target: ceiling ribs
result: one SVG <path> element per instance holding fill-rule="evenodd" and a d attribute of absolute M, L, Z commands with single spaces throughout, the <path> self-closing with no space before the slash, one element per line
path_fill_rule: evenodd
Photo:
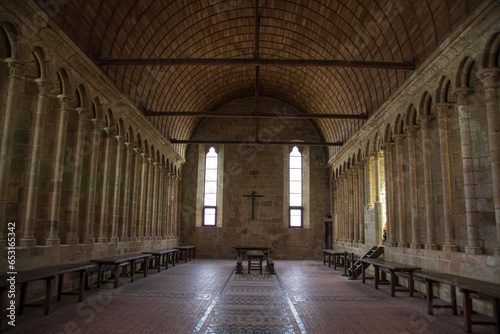
<path fill-rule="evenodd" d="M 360 114 L 356 115 L 352 114 L 317 114 L 297 113 L 293 114 L 271 113 L 243 113 L 221 112 L 215 112 L 203 111 L 199 112 L 193 111 L 148 111 L 143 114 L 146 116 L 159 116 L 182 117 L 224 117 L 247 118 L 287 118 L 294 119 L 292 118 L 301 119 L 355 119 L 364 120 L 368 119 L 367 114 Z"/>
<path fill-rule="evenodd" d="M 258 139 L 254 141 L 236 140 L 184 140 L 170 139 L 171 144 L 232 144 L 255 145 L 288 145 L 311 146 L 342 146 L 344 142 L 313 142 L 291 141 L 262 141 Z"/>

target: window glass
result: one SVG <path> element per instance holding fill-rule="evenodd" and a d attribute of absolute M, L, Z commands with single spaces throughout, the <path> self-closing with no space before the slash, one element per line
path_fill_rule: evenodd
<path fill-rule="evenodd" d="M 210 226 L 216 226 L 216 216 L 217 194 L 218 155 L 212 146 L 206 156 L 205 167 L 205 174 L 204 197 L 204 216 L 203 225 Z"/>

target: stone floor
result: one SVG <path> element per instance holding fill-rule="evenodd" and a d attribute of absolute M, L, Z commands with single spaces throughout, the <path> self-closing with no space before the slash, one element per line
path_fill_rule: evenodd
<path fill-rule="evenodd" d="M 86 292 L 84 301 L 76 304 L 74 296 L 63 296 L 63 302 L 53 302 L 49 316 L 43 316 L 40 308 L 28 308 L 23 315 L 17 317 L 16 328 L 9 328 L 6 333 L 52 334 L 103 333 L 260 333 L 400 333 L 464 333 L 462 316 L 452 316 L 449 309 L 437 309 L 434 316 L 427 316 L 425 302 L 421 293 L 410 299 L 401 292 L 392 299 L 387 286 L 382 286 L 380 290 L 375 290 L 371 281 L 363 285 L 360 280 L 350 281 L 340 275 L 344 272 L 323 265 L 321 261 L 275 261 L 276 276 L 256 273 L 238 275 L 234 274 L 235 260 L 209 260 L 197 259 L 150 275 L 146 278 L 139 276 L 136 282 L 130 284 L 126 278 L 120 279 L 119 289 L 112 289 L 112 284 Z M 494 327 L 474 325 L 474 333 L 494 333 Z"/>

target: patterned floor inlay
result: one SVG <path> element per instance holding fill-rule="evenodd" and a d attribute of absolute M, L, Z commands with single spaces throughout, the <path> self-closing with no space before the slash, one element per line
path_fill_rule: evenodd
<path fill-rule="evenodd" d="M 282 288 L 277 277 L 273 275 L 241 274 L 242 275 L 233 274 L 221 291 L 210 312 L 199 328 L 199 333 L 257 333 L 261 334 L 282 333 L 301 333 L 300 327 L 287 299 L 286 293 Z"/>

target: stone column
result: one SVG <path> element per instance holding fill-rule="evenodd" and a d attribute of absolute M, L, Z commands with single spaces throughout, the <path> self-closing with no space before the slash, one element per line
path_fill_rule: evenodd
<path fill-rule="evenodd" d="M 64 169 L 64 157 L 66 145 L 68 119 L 68 115 L 71 102 L 71 99 L 63 95 L 59 95 L 58 98 L 60 102 L 59 117 L 58 123 L 56 127 L 56 138 L 52 179 L 52 185 L 49 218 L 48 225 L 50 230 L 46 243 L 47 246 L 57 246 L 60 244 L 60 240 L 58 232 L 59 228 L 60 220 L 61 195 Z"/>
<path fill-rule="evenodd" d="M 443 246 L 443 250 L 448 251 L 457 251 L 458 249 L 455 242 L 452 217 L 452 203 L 450 173 L 449 159 L 448 138 L 448 131 L 447 129 L 449 105 L 447 104 L 437 104 L 435 107 L 438 115 L 439 133 L 440 144 L 441 162 L 442 183 L 443 189 L 443 203 L 445 235 L 445 243 Z"/>
<path fill-rule="evenodd" d="M 164 172 L 163 174 L 164 166 L 160 164 L 159 163 L 157 173 L 158 177 L 157 186 L 158 187 L 156 199 L 157 207 L 156 233 L 156 239 L 158 240 L 162 240 L 164 227 L 163 220 L 163 184 L 164 178 L 163 180 Z"/>
<path fill-rule="evenodd" d="M 162 222 L 162 239 L 164 240 L 168 239 L 168 189 L 169 175 L 168 166 L 164 166 L 163 171 L 163 189 L 162 196 L 161 200 L 163 209 Z"/>
<path fill-rule="evenodd" d="M 352 187 L 353 191 L 353 196 L 352 194 L 353 202 L 353 217 L 354 221 L 353 228 L 353 242 L 356 243 L 359 241 L 359 198 L 358 191 L 359 193 L 358 180 L 358 171 L 359 167 L 358 166 L 354 166 L 352 171 L 353 175 L 352 179 L 353 183 Z"/>
<path fill-rule="evenodd" d="M 171 218 L 171 210 L 172 212 L 171 203 L 171 179 L 172 175 L 170 171 L 167 168 L 166 174 L 166 178 L 167 178 L 166 182 L 167 190 L 167 194 L 165 199 L 167 206 L 166 227 L 167 225 L 167 237 L 170 239 L 172 237 Z"/>
<path fill-rule="evenodd" d="M 103 121 L 99 119 L 95 118 L 91 120 L 94 124 L 94 129 L 92 137 L 92 146 L 89 169 L 88 186 L 87 195 L 85 225 L 84 238 L 83 242 L 86 244 L 92 244 L 95 240 L 93 233 L 95 214 L 95 208 L 97 184 L 97 180 L 98 166 L 100 159 L 99 155 L 101 138 L 103 127 Z"/>
<path fill-rule="evenodd" d="M 144 231 L 146 219 L 146 207 L 147 187 L 148 165 L 148 159 L 147 154 L 143 152 L 141 155 L 141 177 L 139 193 L 138 197 L 139 201 L 139 209 L 138 213 L 139 217 L 138 222 L 138 241 L 142 241 L 145 235 Z"/>
<path fill-rule="evenodd" d="M 122 166 L 123 144 L 124 138 L 118 134 L 115 138 L 117 142 L 116 151 L 115 177 L 114 183 L 113 204 L 112 218 L 110 238 L 109 241 L 113 243 L 117 243 L 119 241 L 118 236 L 118 226 L 121 208 L 120 207 L 121 184 L 122 180 Z"/>
<path fill-rule="evenodd" d="M 484 85 L 486 108 L 488 123 L 488 132 L 490 149 L 493 190 L 493 195 L 495 211 L 496 225 L 496 245 L 494 248 L 494 253 L 496 256 L 500 256 L 500 131 L 499 102 L 497 94 L 497 90 L 499 86 L 500 72 L 500 68 L 489 68 L 483 70 L 478 73 L 478 77 Z"/>
<path fill-rule="evenodd" d="M 353 175 L 352 170 L 348 170 L 347 173 L 346 177 L 347 183 L 347 197 L 348 207 L 347 205 L 348 210 L 347 214 L 348 232 L 348 242 L 352 243 L 354 239 L 354 220 L 353 213 L 354 215 L 353 208 Z"/>
<path fill-rule="evenodd" d="M 130 221 L 130 209 L 129 202 L 131 201 L 130 196 L 131 190 L 130 188 L 132 172 L 133 143 L 128 141 L 125 144 L 126 157 L 125 158 L 125 173 L 123 183 L 123 197 L 121 207 L 123 213 L 123 217 L 122 224 L 119 229 L 119 241 L 123 242 L 127 242 L 129 239 L 129 235 L 128 233 Z"/>
<path fill-rule="evenodd" d="M 366 209 L 370 209 L 373 208 L 374 201 L 372 192 L 373 188 L 373 182 L 374 180 L 372 176 L 373 176 L 373 160 L 374 160 L 373 156 L 369 156 L 365 158 L 365 203 Z"/>
<path fill-rule="evenodd" d="M 359 236 L 358 243 L 360 244 L 364 244 L 364 221 L 365 199 L 365 161 L 361 161 L 358 163 L 359 169 L 359 174 L 358 172 L 359 179 L 358 190 L 359 212 L 359 229 L 358 238 Z"/>
<path fill-rule="evenodd" d="M 19 245 L 22 247 L 32 247 L 36 246 L 36 240 L 34 236 L 34 232 L 36 220 L 36 215 L 38 188 L 38 184 L 41 156 L 41 152 L 43 136 L 43 117 L 47 110 L 50 99 L 49 94 L 52 83 L 42 79 L 36 79 L 39 89 L 37 105 L 34 117 L 34 125 L 30 143 L 31 152 L 30 163 L 27 179 L 27 184 L 26 188 L 27 194 L 24 204 L 24 220 L 21 225 L 21 235 Z"/>
<path fill-rule="evenodd" d="M 423 248 L 420 239 L 419 214 L 418 209 L 418 194 L 417 177 L 416 156 L 416 152 L 415 143 L 416 133 L 418 126 L 414 125 L 410 125 L 405 127 L 407 134 L 408 153 L 409 177 L 411 212 L 411 242 L 410 246 L 415 249 L 419 249 Z"/>
<path fill-rule="evenodd" d="M 133 185 L 131 189 L 131 198 L 132 196 L 130 215 L 129 224 L 130 222 L 129 231 L 129 241 L 137 241 L 138 229 L 140 225 L 140 206 L 139 202 L 140 198 L 141 178 L 140 179 L 141 171 L 141 163 L 142 157 L 140 149 L 136 147 L 133 149 L 134 153 L 134 164 L 133 181 Z"/>
<path fill-rule="evenodd" d="M 382 172 L 380 165 L 383 160 L 383 152 L 374 152 L 374 166 L 373 170 L 374 176 L 374 183 L 373 181 L 375 199 L 374 203 L 375 215 L 375 238 L 377 245 L 383 245 L 383 211 L 381 199 L 381 178 L 380 176 Z"/>
<path fill-rule="evenodd" d="M 99 220 L 99 236 L 97 242 L 100 243 L 104 243 L 108 241 L 106 230 L 109 223 L 108 211 L 109 195 L 110 169 L 111 161 L 111 140 L 113 135 L 114 129 L 107 127 L 105 129 L 106 133 L 105 148 L 104 156 L 103 169 L 101 201 L 101 210 Z"/>
<path fill-rule="evenodd" d="M 348 237 L 347 224 L 347 184 L 346 179 L 347 181 L 347 175 L 345 171 L 344 173 L 341 177 L 342 187 L 341 205 L 342 211 L 341 218 L 341 230 L 342 242 L 343 242 L 347 241 Z"/>
<path fill-rule="evenodd" d="M 153 161 L 153 178 L 152 191 L 150 191 L 152 194 L 152 201 L 151 205 L 152 209 L 151 218 L 151 232 L 152 240 L 157 240 L 157 225 L 159 225 L 158 218 L 158 190 L 159 184 L 158 180 L 159 176 L 159 161 Z"/>
<path fill-rule="evenodd" d="M 151 155 L 148 159 L 148 171 L 147 188 L 146 199 L 145 228 L 145 240 L 151 240 L 152 236 L 152 220 L 151 222 L 152 213 L 153 188 L 154 171 L 155 165 L 154 157 Z"/>
<path fill-rule="evenodd" d="M 72 183 L 69 207 L 69 218 L 66 236 L 66 244 L 74 245 L 78 244 L 79 239 L 78 236 L 79 216 L 80 208 L 80 197 L 82 177 L 83 161 L 85 150 L 85 130 L 88 119 L 89 111 L 84 108 L 77 108 L 78 116 L 78 124 L 76 136 L 75 150 L 72 161 L 73 169 L 74 167 L 71 184 Z"/>
<path fill-rule="evenodd" d="M 424 176 L 425 201 L 426 213 L 426 219 L 427 241 L 425 245 L 425 249 L 432 250 L 437 250 L 439 247 L 436 241 L 435 221 L 434 214 L 434 202 L 431 161 L 431 152 L 430 125 L 430 120 L 434 117 L 431 115 L 420 115 L 418 118 L 422 128 L 422 140 L 423 154 Z"/>
<path fill-rule="evenodd" d="M 405 201 L 404 172 L 404 156 L 403 143 L 405 136 L 404 134 L 397 134 L 393 136 L 396 147 L 396 173 L 397 177 L 398 205 L 398 216 L 399 238 L 398 247 L 408 247 L 409 245 L 407 240 L 406 221 Z"/>
<path fill-rule="evenodd" d="M 175 202 L 175 234 L 176 238 L 180 238 L 180 207 L 181 209 L 180 193 L 181 177 L 176 177 L 175 182 L 175 195 L 176 193 Z"/>
<path fill-rule="evenodd" d="M 393 159 L 393 154 L 394 142 L 389 142 L 382 145 L 385 152 L 385 172 L 386 194 L 387 218 L 387 240 L 386 244 L 390 247 L 397 247 L 396 234 L 396 226 L 394 208 L 395 210 L 394 195 L 394 182 Z"/>
<path fill-rule="evenodd" d="M 10 169 L 15 128 L 19 94 L 20 88 L 23 78 L 23 74 L 27 67 L 24 63 L 12 58 L 8 58 L 4 60 L 9 68 L 9 75 L 8 86 L 6 94 L 5 109 L 1 111 L 3 114 L 3 126 L 1 135 L 0 152 L 0 247 L 6 247 L 6 235 L 4 235 L 5 225 L 5 214 L 7 198 Z"/>

